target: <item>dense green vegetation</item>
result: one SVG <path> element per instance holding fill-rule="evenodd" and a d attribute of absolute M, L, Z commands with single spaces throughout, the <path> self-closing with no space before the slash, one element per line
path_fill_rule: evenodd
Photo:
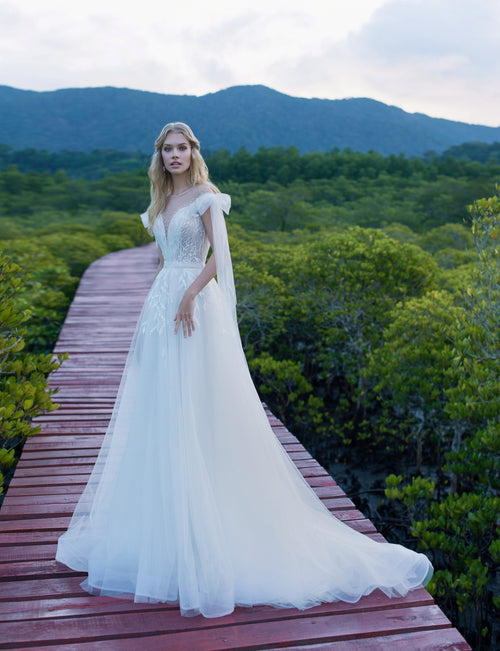
<path fill-rule="evenodd" d="M 77 152 L 66 150 L 54 152 L 32 148 L 17 150 L 6 144 L 0 144 L 0 170 L 4 171 L 11 166 L 15 166 L 20 172 L 46 172 L 53 173 L 62 170 L 72 178 L 85 178 L 93 180 L 100 178 L 106 175 L 124 171 L 136 171 L 149 164 L 150 156 L 140 151 L 130 152 L 125 153 L 114 149 L 100 149 L 89 152 Z"/>
<path fill-rule="evenodd" d="M 476 648 L 494 648 L 498 637 L 499 498 L 500 280 L 499 260 L 500 202 L 495 193 L 500 167 L 493 154 L 482 163 L 463 153 L 426 160 L 336 151 L 301 155 L 294 149 L 275 148 L 254 153 L 218 151 L 207 158 L 215 182 L 232 195 L 233 209 L 228 221 L 239 303 L 238 310 L 241 333 L 252 375 L 264 399 L 324 465 L 346 464 L 363 472 L 359 483 L 380 498 L 364 505 L 372 508 L 371 517 L 387 536 L 427 551 L 437 568 L 429 589 Z M 2 151 L 11 160 L 0 175 L 0 244 L 5 254 L 22 269 L 3 261 L 3 279 L 15 323 L 9 325 L 10 312 L 0 313 L 11 366 L 2 366 L 0 401 L 8 401 L 28 374 L 22 365 L 33 355 L 50 352 L 79 276 L 92 260 L 108 252 L 150 241 L 137 215 L 148 204 L 148 185 L 143 159 L 137 158 L 138 169 L 112 152 L 88 155 L 67 166 L 71 173 L 54 169 L 51 156 L 34 150 L 24 157 L 24 172 L 9 163 L 20 153 Z M 24 411 L 0 411 L 26 426 L 34 412 L 28 398 Z M 0 463 L 5 473 L 15 462 L 4 436 Z M 13 337 L 25 337 L 25 349 L 9 348 Z"/>
<path fill-rule="evenodd" d="M 58 368 L 64 357 L 60 355 L 54 360 L 51 354 L 25 353 L 25 323 L 29 318 L 29 311 L 18 306 L 25 302 L 21 297 L 24 289 L 21 271 L 19 266 L 7 260 L 6 256 L 0 255 L 0 496 L 3 492 L 4 472 L 9 477 L 14 469 L 20 449 L 28 436 L 38 433 L 41 427 L 31 427 L 31 420 L 43 410 L 54 410 L 56 406 L 51 399 L 54 391 L 48 388 L 47 377 L 50 372 Z"/>
<path fill-rule="evenodd" d="M 454 146 L 448 149 L 445 153 L 446 156 L 453 156 L 457 158 L 466 159 L 472 161 L 476 161 L 485 164 L 489 162 L 493 159 L 500 161 L 500 142 L 496 142 L 489 145 L 483 142 L 469 142 L 458 146 Z"/>
<path fill-rule="evenodd" d="M 472 142 L 452 147 L 439 155 L 433 151 L 426 152 L 425 161 L 420 158 L 407 158 L 401 155 L 384 157 L 380 154 L 372 151 L 364 155 L 349 149 L 342 152 L 337 148 L 327 151 L 320 151 L 301 156 L 296 148 L 261 148 L 252 156 L 244 146 L 233 155 L 225 148 L 212 153 L 208 150 L 203 151 L 213 177 L 221 181 L 231 180 L 243 183 L 251 181 L 265 182 L 269 180 L 285 181 L 318 179 L 344 176 L 349 179 L 366 178 L 376 178 L 383 174 L 409 176 L 424 172 L 425 181 L 450 176 L 468 177 L 495 175 L 500 161 L 500 142 L 489 144 L 481 142 Z M 150 156 L 139 150 L 126 152 L 110 149 L 97 149 L 91 152 L 73 151 L 66 150 L 54 152 L 32 148 L 17 150 L 6 144 L 0 144 L 0 172 L 14 165 L 21 172 L 50 172 L 64 171 L 72 180 L 80 178 L 95 180 L 107 175 L 125 171 L 137 172 L 141 186 L 148 187 L 142 170 L 149 164 Z M 480 162 L 481 166 L 466 164 Z"/>

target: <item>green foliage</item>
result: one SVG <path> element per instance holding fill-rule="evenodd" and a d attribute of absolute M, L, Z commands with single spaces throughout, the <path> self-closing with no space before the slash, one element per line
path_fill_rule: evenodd
<path fill-rule="evenodd" d="M 361 373 L 368 353 L 380 339 L 391 318 L 393 306 L 425 293 L 435 285 L 438 269 L 430 256 L 415 246 L 394 241 L 379 231 L 353 228 L 338 233 L 323 231 L 321 238 L 301 232 L 281 238 L 279 246 L 273 239 L 269 244 L 235 228 L 238 238 L 231 238 L 239 302 L 240 330 L 257 384 L 269 386 L 265 399 L 294 429 L 316 445 L 326 430 L 324 424 L 334 418 L 344 439 L 367 439 L 362 425 L 366 418 L 366 409 L 363 399 L 367 388 Z M 303 416 L 296 407 L 285 400 L 286 387 L 276 388 L 275 377 L 266 379 L 264 371 L 269 368 L 252 365 L 252 358 L 268 355 L 274 360 L 288 360 L 294 363 L 311 385 L 309 403 L 312 414 L 312 403 L 322 404 L 328 416 L 323 424 L 314 413 L 307 428 Z"/>
<path fill-rule="evenodd" d="M 120 249 L 143 245 L 151 242 L 151 238 L 144 227 L 140 219 L 135 215 L 119 211 L 104 211 L 97 225 L 97 231 L 101 240 L 106 243 L 106 239 L 112 236 L 116 238 L 115 245 L 116 247 L 122 239 L 123 246 L 119 246 Z M 109 250 L 115 250 L 114 248 Z"/>
<path fill-rule="evenodd" d="M 411 482 L 407 484 L 403 484 L 405 478 L 401 475 L 395 475 L 393 474 L 386 477 L 386 488 L 384 492 L 387 499 L 392 500 L 399 499 L 403 501 L 408 510 L 410 517 L 414 520 L 424 512 L 428 502 L 433 497 L 436 485 L 434 480 L 418 476 L 411 478 Z"/>
<path fill-rule="evenodd" d="M 280 416 L 286 419 L 286 410 L 290 405 L 302 398 L 301 403 L 312 392 L 312 385 L 306 380 L 301 371 L 300 364 L 290 360 L 275 360 L 268 354 L 264 353 L 257 357 L 253 357 L 250 363 L 250 369 L 255 372 L 264 379 L 264 383 L 260 384 L 259 388 L 263 395 L 273 394 L 280 405 Z"/>
<path fill-rule="evenodd" d="M 453 249 L 463 251 L 472 249 L 474 244 L 473 236 L 469 229 L 463 224 L 456 224 L 448 223 L 427 231 L 418 238 L 418 243 L 421 248 L 433 254 L 443 249 Z"/>
<path fill-rule="evenodd" d="M 58 356 L 55 360 L 50 354 L 36 355 L 24 352 L 25 323 L 29 320 L 29 312 L 20 310 L 16 304 L 16 299 L 23 286 L 20 269 L 16 264 L 9 262 L 5 256 L 0 256 L 0 433 L 0 486 L 4 483 L 4 472 L 10 470 L 15 465 L 14 452 L 20 448 L 27 437 L 38 432 L 40 427 L 31 427 L 32 419 L 43 410 L 54 410 L 57 406 L 51 400 L 54 390 L 48 388 L 47 377 L 50 372 L 58 368 L 64 356 Z"/>
<path fill-rule="evenodd" d="M 271 190 L 257 190 L 249 195 L 243 213 L 245 221 L 252 229 L 266 231 L 288 231 L 298 228 L 303 228 L 315 221 L 315 214 L 311 207 L 304 200 L 307 194 L 306 188 L 302 185 L 301 190 L 291 191 L 287 188 L 278 188 Z"/>
<path fill-rule="evenodd" d="M 500 386 L 500 265 L 497 241 L 500 224 L 500 202 L 497 196 L 476 201 L 470 208 L 477 268 L 465 285 L 462 306 L 451 304 L 439 319 L 434 312 L 431 319 L 445 328 L 452 344 L 448 343 L 446 364 L 430 354 L 437 346 L 425 352 L 430 367 L 440 364 L 439 370 L 432 368 L 433 380 L 427 388 L 419 383 L 426 373 L 412 365 L 417 381 L 412 383 L 410 374 L 401 375 L 408 387 L 400 387 L 400 409 L 411 409 L 411 398 L 417 388 L 423 411 L 431 412 L 434 403 L 440 410 L 440 418 L 452 425 L 453 437 L 445 454 L 435 491 L 417 484 L 423 478 L 413 478 L 412 483 L 402 487 L 402 477 L 387 477 L 386 498 L 400 500 L 407 507 L 414 533 L 423 549 L 432 551 L 437 569 L 430 588 L 457 618 L 460 612 L 468 629 L 475 632 L 476 648 L 481 648 L 481 638 L 492 638 L 491 622 L 494 609 L 500 608 L 500 597 L 498 593 L 498 575 L 500 564 L 500 500 L 498 493 L 500 486 Z M 441 388 L 441 393 L 433 396 L 430 392 L 433 385 Z M 393 370 L 386 373 L 399 382 L 400 375 Z M 438 377 L 448 369 L 451 373 L 450 377 Z M 382 370 L 384 360 L 379 360 L 378 371 Z M 450 478 L 449 487 L 442 481 L 446 477 Z M 433 423 L 433 430 L 439 430 L 439 423 Z M 403 351 L 396 349 L 394 358 Z M 408 401 L 403 408 L 405 392 Z M 420 349 L 423 342 L 416 341 Z"/>
<path fill-rule="evenodd" d="M 24 273 L 23 283 L 16 295 L 15 302 L 16 306 L 21 312 L 29 311 L 30 318 L 26 325 L 26 350 L 51 352 L 56 340 L 77 284 L 77 278 L 71 276 L 68 268 L 62 259 L 51 253 L 37 241 L 25 238 L 8 241 L 4 246 L 9 253 L 9 257 L 19 265 Z"/>
<path fill-rule="evenodd" d="M 390 499 L 399 499 L 406 505 L 412 518 L 417 517 L 413 522 L 413 535 L 418 538 L 421 549 L 433 552 L 436 570 L 428 589 L 458 618 L 459 611 L 468 622 L 468 629 L 487 636 L 490 608 L 499 606 L 499 595 L 493 592 L 500 561 L 500 530 L 498 523 L 500 516 L 500 497 L 475 493 L 450 494 L 440 501 L 436 500 L 432 480 L 414 477 L 410 485 L 399 487 L 400 482 L 389 476 L 387 480 L 386 496 Z"/>
<path fill-rule="evenodd" d="M 478 335 L 470 339 L 471 347 L 469 355 L 479 362 L 486 361 L 498 362 L 500 358 L 500 258 L 500 197 L 496 195 L 486 199 L 481 199 L 475 202 L 468 208 L 472 219 L 472 230 L 474 237 L 476 257 L 476 272 L 473 277 L 472 282 L 466 289 L 464 296 L 469 309 L 470 316 L 468 320 L 469 324 L 479 330 Z"/>
<path fill-rule="evenodd" d="M 0 170 L 10 166 L 16 166 L 20 172 L 41 171 L 53 174 L 63 169 L 71 178 L 79 178 L 83 177 L 92 180 L 96 180 L 110 173 L 114 174 L 124 171 L 132 171 L 142 168 L 146 168 L 149 163 L 150 156 L 139 151 L 131 152 L 125 152 L 112 149 L 99 149 L 89 152 L 78 152 L 65 150 L 54 152 L 32 148 L 16 150 L 6 145 L 0 145 Z"/>
<path fill-rule="evenodd" d="M 389 323 L 393 306 L 399 302 L 404 303 L 413 296 L 420 296 L 432 287 L 437 269 L 430 257 L 414 246 L 395 242 L 379 232 L 353 228 L 342 233 L 326 235 L 301 247 L 296 261 L 291 267 L 290 281 L 293 293 L 304 315 L 304 325 L 297 334 L 303 350 L 307 352 L 308 374 L 315 378 L 319 386 L 320 395 L 329 399 L 346 441 L 365 436 L 363 422 L 367 416 L 363 399 L 368 390 L 362 372 L 367 356 L 372 348 L 380 342 L 384 328 Z"/>
<path fill-rule="evenodd" d="M 421 473 L 424 452 L 437 455 L 438 464 L 444 453 L 452 448 L 454 439 L 464 428 L 464 422 L 447 416 L 445 409 L 448 399 L 447 390 L 458 385 L 459 372 L 454 361 L 455 353 L 452 337 L 452 328 L 462 317 L 460 308 L 454 305 L 454 298 L 448 293 L 429 292 L 426 296 L 409 301 L 406 305 L 399 304 L 390 323 L 383 333 L 383 345 L 375 349 L 370 356 L 365 372 L 365 377 L 375 383 L 374 390 L 378 400 L 391 410 L 390 420 L 391 428 L 387 429 L 386 418 L 382 421 L 383 429 L 377 439 L 383 438 L 385 446 L 393 445 L 401 452 L 407 452 L 411 443 L 416 462 L 415 473 Z M 378 432 L 376 426 L 372 433 Z"/>
<path fill-rule="evenodd" d="M 56 233 L 48 235 L 43 235 L 38 238 L 39 244 L 50 252 L 54 256 L 59 255 L 68 267 L 72 275 L 80 276 L 93 260 L 106 254 L 108 250 L 105 244 L 94 237 L 93 233 L 89 229 L 88 233 Z"/>
<path fill-rule="evenodd" d="M 452 450 L 447 456 L 447 463 L 445 468 L 456 476 L 461 487 L 465 490 L 480 490 L 483 495 L 497 495 L 500 490 L 500 426 L 497 419 L 487 422 L 483 429 L 479 429 L 466 439 L 458 450 Z"/>
<path fill-rule="evenodd" d="M 453 165 L 436 157 L 426 163 L 421 159 L 337 150 L 300 155 L 295 148 L 260 148 L 254 155 L 244 149 L 234 154 L 222 150 L 206 157 L 214 180 L 233 195 L 234 210 L 231 219 L 245 227 L 265 231 L 275 230 L 314 229 L 350 224 L 366 227 L 387 227 L 396 222 L 418 233 L 452 222 L 460 225 L 466 216 L 465 206 L 488 191 L 500 175 L 500 165 L 483 165 L 452 159 Z M 99 179 L 89 166 L 89 157 L 98 167 L 99 153 L 63 152 L 52 154 L 31 149 L 24 152 L 7 152 L 4 157 L 5 165 L 0 175 L 0 238 L 15 238 L 39 228 L 42 222 L 47 226 L 70 222 L 95 226 L 105 210 L 130 214 L 142 212 L 148 203 L 148 180 L 141 160 L 122 153 L 102 152 L 103 177 Z M 117 173 L 117 165 L 111 163 L 113 155 L 117 162 L 122 156 L 124 167 L 137 159 L 137 168 Z M 63 164 L 68 173 L 59 168 Z"/>
<path fill-rule="evenodd" d="M 478 141 L 476 142 L 468 142 L 450 148 L 443 153 L 442 159 L 445 159 L 450 156 L 459 159 L 478 162 L 482 164 L 486 164 L 490 162 L 498 162 L 500 159 L 500 142 L 495 142 L 490 144 Z"/>

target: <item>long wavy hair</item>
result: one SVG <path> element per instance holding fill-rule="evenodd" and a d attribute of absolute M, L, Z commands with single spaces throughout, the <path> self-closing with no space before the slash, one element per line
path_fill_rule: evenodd
<path fill-rule="evenodd" d="M 201 184 L 209 185 L 214 192 L 219 192 L 218 188 L 210 182 L 208 168 L 200 152 L 200 144 L 189 126 L 181 122 L 171 122 L 164 126 L 155 142 L 155 149 L 148 172 L 151 183 L 150 188 L 151 201 L 147 210 L 149 218 L 148 232 L 152 233 L 152 227 L 155 220 L 165 208 L 169 197 L 173 191 L 173 180 L 170 172 L 163 166 L 162 150 L 165 139 L 170 132 L 182 134 L 190 144 L 191 150 L 191 161 L 188 178 L 188 185 L 193 186 Z"/>

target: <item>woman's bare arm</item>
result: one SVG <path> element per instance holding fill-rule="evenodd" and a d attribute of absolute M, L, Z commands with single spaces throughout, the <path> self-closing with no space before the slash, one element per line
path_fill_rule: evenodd
<path fill-rule="evenodd" d="M 175 335 L 182 323 L 184 337 L 191 336 L 195 329 L 194 320 L 194 308 L 196 295 L 216 276 L 216 264 L 215 257 L 213 253 L 213 230 L 210 211 L 209 208 L 201 217 L 203 221 L 209 241 L 212 247 L 212 253 L 206 264 L 200 273 L 190 286 L 187 288 L 181 301 L 175 319 Z"/>

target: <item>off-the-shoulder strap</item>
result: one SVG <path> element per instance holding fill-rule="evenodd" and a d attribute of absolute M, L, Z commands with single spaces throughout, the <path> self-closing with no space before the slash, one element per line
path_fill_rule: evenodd
<path fill-rule="evenodd" d="M 142 213 L 140 217 L 145 228 L 148 228 L 149 224 L 149 217 L 148 212 L 144 212 L 146 213 Z"/>
<path fill-rule="evenodd" d="M 214 207 L 222 210 L 228 215 L 231 205 L 231 199 L 229 195 L 221 193 L 215 193 L 209 190 L 199 195 L 196 200 L 196 206 L 200 215 L 204 213 L 209 208 Z"/>
<path fill-rule="evenodd" d="M 230 253 L 226 226 L 223 212 L 228 214 L 231 206 L 231 199 L 229 195 L 220 193 L 205 192 L 198 197 L 196 201 L 200 216 L 210 209 L 213 233 L 213 252 L 215 256 L 217 275 L 217 281 L 227 304 L 235 324 L 237 326 L 236 307 L 236 296 L 233 272 Z"/>

